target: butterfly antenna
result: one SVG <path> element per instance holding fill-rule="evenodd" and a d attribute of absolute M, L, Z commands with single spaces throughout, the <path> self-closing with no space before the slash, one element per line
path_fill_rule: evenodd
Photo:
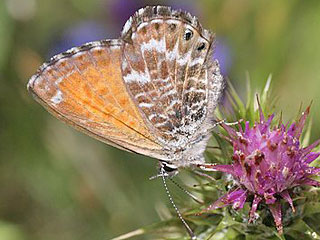
<path fill-rule="evenodd" d="M 181 186 L 181 185 L 171 178 L 168 179 L 182 191 L 187 195 L 193 199 L 195 201 L 200 204 L 204 204 L 204 202 L 200 199 L 198 198 L 190 192 Z"/>
<path fill-rule="evenodd" d="M 193 232 L 187 223 L 182 216 L 179 210 L 174 202 L 172 197 L 169 191 L 165 178 L 165 171 L 163 167 L 161 165 L 160 171 L 163 182 L 165 189 L 167 195 L 178 216 L 181 221 L 185 227 L 192 240 L 196 240 L 197 239 Z"/>

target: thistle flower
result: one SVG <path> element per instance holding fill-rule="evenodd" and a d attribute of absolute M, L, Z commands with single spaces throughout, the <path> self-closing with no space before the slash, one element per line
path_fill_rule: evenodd
<path fill-rule="evenodd" d="M 320 164 L 312 161 L 317 159 L 320 154 L 312 151 L 319 144 L 319 140 L 307 147 L 311 131 L 311 124 L 306 124 L 309 108 L 292 125 L 274 124 L 278 122 L 272 113 L 277 111 L 277 96 L 272 93 L 271 75 L 269 76 L 264 88 L 256 91 L 251 90 L 249 77 L 247 82 L 246 103 L 241 99 L 236 90 L 229 81 L 225 97 L 226 104 L 220 106 L 215 113 L 216 119 L 224 119 L 228 122 L 232 122 L 242 119 L 247 119 L 247 123 L 241 121 L 241 127 L 232 127 L 226 124 L 222 127 L 226 130 L 217 129 L 213 133 L 213 137 L 208 144 L 207 155 L 207 164 L 201 167 L 214 171 L 209 174 L 193 169 L 181 171 L 175 180 L 187 190 L 201 199 L 202 204 L 187 195 L 183 196 L 175 194 L 175 201 L 180 210 L 183 217 L 188 223 L 199 240 L 206 239 L 224 239 L 228 240 L 241 239 L 269 240 L 300 239 L 320 239 L 319 229 L 320 209 L 320 188 L 312 188 L 298 187 L 304 185 L 319 186 L 320 184 L 310 177 L 320 173 L 320 169 L 311 167 Z M 114 239 L 127 239 L 132 237 L 143 236 L 149 239 L 186 239 L 187 234 L 173 208 L 161 206 L 157 208 L 161 221 L 138 229 Z M 204 204 L 208 205 L 220 196 L 223 191 L 223 196 L 202 213 L 210 211 L 206 214 L 199 215 Z M 265 206 L 269 207 L 274 218 L 278 231 L 270 224 L 270 214 Z M 168 181 L 168 186 L 174 194 L 176 186 Z M 249 214 L 249 220 L 259 224 L 249 224 L 245 219 Z M 255 95 L 260 95 L 260 105 L 255 100 Z M 305 125 L 309 125 L 307 130 L 301 133 Z M 282 229 L 282 221 L 286 227 L 284 232 Z M 230 204 L 234 209 L 224 207 Z M 289 204 L 282 205 L 286 200 Z M 222 174 L 218 171 L 224 172 L 229 174 Z"/>
<path fill-rule="evenodd" d="M 260 106 L 259 105 L 260 119 L 252 128 L 247 120 L 243 129 L 239 123 L 239 132 L 233 128 L 224 124 L 223 128 L 227 131 L 228 135 L 227 140 L 232 144 L 233 148 L 232 164 L 228 165 L 210 165 L 209 167 L 215 170 L 227 173 L 232 175 L 236 183 L 236 187 L 223 196 L 207 208 L 207 210 L 212 210 L 230 205 L 235 209 L 243 208 L 246 201 L 250 195 L 253 195 L 253 201 L 251 206 L 249 222 L 254 221 L 256 211 L 259 204 L 263 202 L 268 206 L 273 216 L 275 224 L 279 233 L 282 234 L 283 230 L 281 216 L 281 206 L 280 199 L 282 198 L 289 203 L 293 212 L 295 210 L 291 196 L 291 192 L 294 187 L 303 185 L 316 186 L 320 186 L 320 182 L 312 179 L 310 177 L 320 172 L 320 168 L 311 167 L 309 164 L 318 158 L 320 153 L 311 151 L 320 143 L 320 139 L 307 147 L 302 147 L 299 140 L 308 115 L 310 107 L 305 111 L 297 122 L 293 123 L 289 126 L 281 123 L 273 128 L 272 123 L 274 117 L 274 113 L 266 120 Z"/>

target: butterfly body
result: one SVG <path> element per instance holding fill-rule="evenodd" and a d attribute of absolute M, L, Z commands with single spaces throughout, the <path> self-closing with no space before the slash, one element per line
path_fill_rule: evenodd
<path fill-rule="evenodd" d="M 156 6 L 141 9 L 132 17 L 126 23 L 119 39 L 115 40 L 105 40 L 89 43 L 53 57 L 49 62 L 42 65 L 36 74 L 29 81 L 28 88 L 42 105 L 54 115 L 76 128 L 108 144 L 128 151 L 143 154 L 158 159 L 178 168 L 204 162 L 203 154 L 207 142 L 210 136 L 210 131 L 214 124 L 213 113 L 221 96 L 224 82 L 219 70 L 219 65 L 212 58 L 214 36 L 208 31 L 203 29 L 197 19 L 186 13 L 172 10 L 168 7 Z"/>

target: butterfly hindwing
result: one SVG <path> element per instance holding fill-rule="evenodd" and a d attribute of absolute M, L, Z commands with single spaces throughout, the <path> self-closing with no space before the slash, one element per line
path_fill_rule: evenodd
<path fill-rule="evenodd" d="M 211 96 L 211 85 L 216 81 L 223 82 L 222 78 L 214 79 L 214 76 L 210 76 L 212 64 L 213 35 L 202 28 L 197 19 L 184 12 L 171 10 L 169 7 L 147 7 L 138 11 L 126 24 L 122 33 L 124 44 L 122 68 L 123 72 L 123 78 L 133 99 L 139 106 L 146 123 L 155 133 L 159 140 L 165 144 L 174 146 L 183 139 L 189 139 L 203 124 L 214 117 L 209 115 L 209 108 L 216 107 L 209 103 Z M 221 94 L 221 88 L 216 92 Z"/>

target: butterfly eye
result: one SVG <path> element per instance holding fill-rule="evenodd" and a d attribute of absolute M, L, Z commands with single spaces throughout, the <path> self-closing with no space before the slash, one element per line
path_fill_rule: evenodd
<path fill-rule="evenodd" d="M 184 34 L 184 40 L 188 41 L 189 40 L 192 38 L 193 34 L 193 33 L 190 29 L 186 29 L 185 33 Z"/>
<path fill-rule="evenodd" d="M 202 42 L 202 44 L 201 42 L 197 49 L 199 51 L 203 50 L 204 48 L 205 50 L 206 44 Z"/>

